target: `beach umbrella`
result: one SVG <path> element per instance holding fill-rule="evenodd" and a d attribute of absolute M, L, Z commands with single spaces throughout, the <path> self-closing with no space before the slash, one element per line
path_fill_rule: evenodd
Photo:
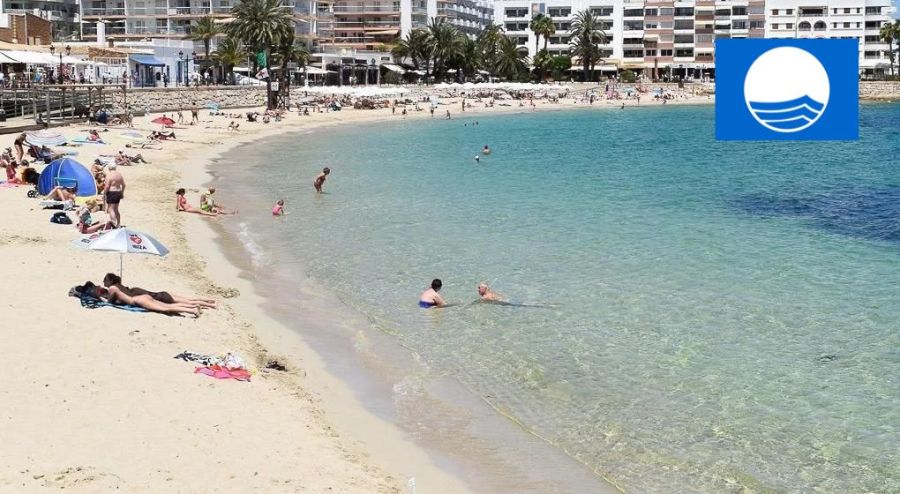
<path fill-rule="evenodd" d="M 93 196 L 97 194 L 97 187 L 93 176 L 89 170 L 77 161 L 68 157 L 63 157 L 52 162 L 41 172 L 38 184 L 38 192 L 43 195 L 49 194 L 52 189 L 56 186 L 73 187 L 77 187 L 77 195 L 84 197 Z"/>
<path fill-rule="evenodd" d="M 113 230 L 84 236 L 72 242 L 77 247 L 87 250 L 114 252 L 120 253 L 120 276 L 122 275 L 124 254 L 145 254 L 161 256 L 167 255 L 169 251 L 164 245 L 148 234 L 139 231 L 126 228 L 121 228 Z"/>
<path fill-rule="evenodd" d="M 175 125 L 175 121 L 170 118 L 165 116 L 160 116 L 150 122 L 158 124 L 168 127 L 170 127 Z"/>
<path fill-rule="evenodd" d="M 56 131 L 48 129 L 31 132 L 26 132 L 26 139 L 28 143 L 38 146 L 55 146 L 64 144 L 68 141 L 62 134 Z"/>

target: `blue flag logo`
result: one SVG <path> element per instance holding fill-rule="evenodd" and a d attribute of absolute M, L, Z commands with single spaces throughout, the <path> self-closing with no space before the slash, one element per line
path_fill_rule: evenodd
<path fill-rule="evenodd" d="M 723 140 L 858 140 L 858 48 L 856 39 L 724 39 L 716 41 L 716 138 Z"/>

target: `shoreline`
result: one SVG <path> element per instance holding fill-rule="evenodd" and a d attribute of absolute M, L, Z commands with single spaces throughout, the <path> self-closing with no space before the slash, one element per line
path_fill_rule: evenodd
<path fill-rule="evenodd" d="M 72 227 L 48 223 L 49 212 L 38 208 L 22 187 L 0 191 L 0 204 L 22 220 L 0 227 L 0 254 L 6 259 L 0 271 L 6 280 L 21 280 L 9 305 L 4 340 L 10 348 L 23 349 L 10 356 L 11 367 L 19 370 L 2 394 L 13 405 L 0 430 L 13 446 L 0 454 L 8 468 L 0 470 L 0 487 L 30 490 L 67 488 L 71 489 L 158 488 L 170 482 L 192 491 L 227 480 L 248 490 L 303 486 L 318 492 L 332 487 L 341 492 L 406 492 L 406 472 L 422 487 L 440 485 L 440 492 L 472 492 L 464 482 L 433 462 L 427 453 L 359 404 L 352 388 L 328 373 L 322 360 L 299 336 L 264 315 L 249 280 L 218 251 L 212 225 L 203 225 L 204 218 L 174 212 L 172 193 L 179 185 L 194 189 L 209 180 L 207 169 L 228 150 L 278 134 L 403 118 L 384 110 L 352 110 L 302 117 L 292 114 L 284 122 L 235 134 L 226 133 L 227 117 L 176 130 L 182 139 L 163 143 L 163 149 L 139 151 L 154 164 L 120 168 L 130 186 L 122 207 L 124 224 L 152 234 L 173 250 L 167 258 L 132 256 L 125 257 L 125 282 L 160 290 L 215 296 L 223 307 L 205 312 L 199 320 L 103 309 L 87 310 L 65 294 L 71 286 L 115 270 L 113 256 L 75 250 L 67 244 L 78 236 Z M 192 374 L 190 365 L 171 358 L 182 350 L 218 353 L 234 349 L 256 368 L 264 368 L 267 359 L 299 354 L 299 361 L 287 360 L 289 373 L 259 369 L 250 383 L 220 382 Z M 516 106 L 487 108 L 472 107 L 463 115 L 453 103 L 445 105 L 455 117 L 557 110 L 618 108 L 619 104 L 548 105 L 542 101 L 535 110 Z M 126 147 L 112 138 L 125 129 L 113 128 L 108 135 L 114 146 L 79 146 L 77 160 L 88 165 L 96 156 Z M 332 422 L 359 423 L 376 441 L 366 441 L 334 429 Z M 67 136 L 82 135 L 85 125 L 57 128 Z M 156 114 L 140 119 L 135 127 L 146 132 L 157 127 L 148 122 Z M 136 445 L 142 457 L 125 461 Z M 212 465 L 205 464 L 211 452 L 222 457 Z M 406 118 L 429 118 L 427 111 L 412 113 Z M 33 455 L 32 444 L 44 445 L 41 455 Z M 241 296 L 228 299 L 236 286 Z M 672 105 L 698 103 L 679 100 Z M 196 191 L 188 199 L 196 204 Z"/>

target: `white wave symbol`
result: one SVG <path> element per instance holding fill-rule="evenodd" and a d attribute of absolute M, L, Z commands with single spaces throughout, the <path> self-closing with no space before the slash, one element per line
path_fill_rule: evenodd
<path fill-rule="evenodd" d="M 815 122 L 824 110 L 825 105 L 807 96 L 783 102 L 749 102 L 750 109 L 759 121 L 771 129 L 781 132 L 795 132 L 803 129 Z"/>

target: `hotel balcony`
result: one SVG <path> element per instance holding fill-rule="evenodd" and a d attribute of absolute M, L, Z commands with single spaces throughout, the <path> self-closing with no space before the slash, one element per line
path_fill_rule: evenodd
<path fill-rule="evenodd" d="M 92 17 L 126 17 L 126 10 L 124 7 L 120 8 L 114 8 L 111 7 L 107 8 L 83 8 L 83 15 L 85 18 Z"/>
<path fill-rule="evenodd" d="M 333 12 L 347 15 L 351 14 L 358 15 L 377 15 L 387 13 L 400 14 L 399 8 L 395 8 L 393 4 L 370 4 L 368 5 L 335 5 L 333 8 Z"/>

